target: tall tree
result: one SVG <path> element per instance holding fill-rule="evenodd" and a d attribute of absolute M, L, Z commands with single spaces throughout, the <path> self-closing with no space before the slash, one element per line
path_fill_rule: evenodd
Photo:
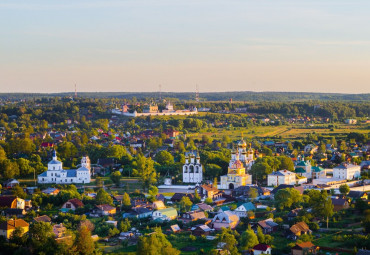
<path fill-rule="evenodd" d="M 237 243 L 238 245 L 237 239 L 239 236 L 239 234 L 234 230 L 223 228 L 222 227 L 221 233 L 217 234 L 219 242 L 222 242 L 226 244 L 224 248 L 223 249 L 231 253 L 228 254 L 235 255 L 239 255 L 239 253 L 237 247 Z"/>
<path fill-rule="evenodd" d="M 258 238 L 257 236 L 251 228 L 249 224 L 247 231 L 246 229 L 246 231 L 242 233 L 240 243 L 242 250 L 248 250 L 252 248 L 260 242 L 258 242 Z"/>
<path fill-rule="evenodd" d="M 120 171 L 117 171 L 113 172 L 110 176 L 110 178 L 117 187 L 120 185 L 120 181 L 122 177 L 122 176 Z"/>
<path fill-rule="evenodd" d="M 350 189 L 348 185 L 346 184 L 342 184 L 344 185 L 340 185 L 339 190 L 341 194 L 345 196 L 346 195 L 350 192 Z"/>
<path fill-rule="evenodd" d="M 100 188 L 97 193 L 95 200 L 98 205 L 105 204 L 113 205 L 113 199 L 111 197 L 104 189 Z"/>
<path fill-rule="evenodd" d="M 143 236 L 139 238 L 138 246 L 136 254 L 141 255 L 154 255 L 158 254 L 169 255 L 179 255 L 180 251 L 172 247 L 172 244 L 168 241 L 166 237 L 162 232 L 160 228 L 156 228 L 154 233 L 148 236 Z"/>
<path fill-rule="evenodd" d="M 157 182 L 157 174 L 154 168 L 154 161 L 150 158 L 146 158 L 143 156 L 139 156 L 137 162 L 137 170 L 140 181 L 145 192 L 149 187 Z"/>
<path fill-rule="evenodd" d="M 91 232 L 88 228 L 87 226 L 82 226 L 78 231 L 75 243 L 76 249 L 77 252 L 82 255 L 87 255 L 94 254 L 95 248 L 94 242 L 91 236 Z"/>
<path fill-rule="evenodd" d="M 32 253 L 35 254 L 52 254 L 55 252 L 57 244 L 54 237 L 55 237 L 52 227 L 49 223 L 43 222 L 36 222 L 32 224 L 31 225 L 29 231 Z"/>

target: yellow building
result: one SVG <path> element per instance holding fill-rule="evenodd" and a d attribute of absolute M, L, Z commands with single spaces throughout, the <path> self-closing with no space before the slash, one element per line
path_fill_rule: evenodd
<path fill-rule="evenodd" d="M 232 189 L 236 188 L 250 184 L 252 184 L 252 176 L 248 174 L 246 174 L 246 170 L 244 165 L 242 161 L 239 160 L 239 153 L 237 153 L 234 149 L 232 152 L 232 157 L 229 164 L 228 171 L 227 175 L 221 176 L 221 189 Z"/>
<path fill-rule="evenodd" d="M 8 239 L 12 236 L 11 235 L 16 228 L 21 228 L 23 232 L 22 233 L 24 234 L 28 232 L 29 230 L 29 224 L 22 219 L 16 219 L 14 220 L 9 220 L 5 222 L 0 223 L 0 236 L 4 236 L 7 240 Z"/>

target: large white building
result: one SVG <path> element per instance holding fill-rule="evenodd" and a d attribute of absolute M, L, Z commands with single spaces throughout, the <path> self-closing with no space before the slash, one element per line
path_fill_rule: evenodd
<path fill-rule="evenodd" d="M 292 185 L 296 184 L 296 174 L 290 171 L 286 170 L 281 170 L 272 173 L 268 175 L 268 186 L 278 186 L 282 184 Z"/>
<path fill-rule="evenodd" d="M 90 183 L 91 169 L 90 164 L 90 160 L 88 156 L 82 157 L 81 163 L 81 167 L 77 169 L 73 169 L 63 170 L 62 162 L 58 160 L 56 154 L 56 150 L 53 153 L 53 158 L 48 164 L 48 170 L 39 175 L 38 176 L 38 183 L 43 183 L 41 184 L 48 183 L 64 184 L 83 183 Z"/>
<path fill-rule="evenodd" d="M 201 183 L 203 179 L 203 171 L 202 166 L 200 162 L 200 157 L 199 155 L 195 156 L 195 154 L 191 153 L 185 157 L 185 163 L 183 166 L 183 183 Z"/>
<path fill-rule="evenodd" d="M 361 168 L 359 165 L 355 165 L 346 163 L 342 163 L 342 164 L 334 168 L 333 169 L 333 178 L 343 180 L 353 180 L 351 179 L 359 178 L 361 174 Z"/>

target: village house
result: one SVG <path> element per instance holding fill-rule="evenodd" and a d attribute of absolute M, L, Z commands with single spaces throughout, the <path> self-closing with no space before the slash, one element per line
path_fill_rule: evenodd
<path fill-rule="evenodd" d="M 93 210 L 92 215 L 99 217 L 104 216 L 108 216 L 115 215 L 116 213 L 116 207 L 110 206 L 112 205 L 104 204 L 102 205 L 96 205 L 94 209 Z"/>
<path fill-rule="evenodd" d="M 213 218 L 212 222 L 213 228 L 217 230 L 221 230 L 222 227 L 227 228 L 235 229 L 239 223 L 240 221 L 239 216 L 238 216 L 230 211 L 226 211 L 224 212 L 219 213 Z"/>
<path fill-rule="evenodd" d="M 333 209 L 335 212 L 338 211 L 349 208 L 349 204 L 347 200 L 342 198 L 331 198 L 333 206 L 335 207 Z"/>
<path fill-rule="evenodd" d="M 180 202 L 182 198 L 186 196 L 189 197 L 189 198 L 192 202 L 194 199 L 194 195 L 192 195 L 194 194 L 176 193 L 172 196 L 171 201 L 174 202 Z"/>
<path fill-rule="evenodd" d="M 350 191 L 347 196 L 351 198 L 353 200 L 359 199 L 366 200 L 368 199 L 368 195 L 367 192 L 359 191 Z"/>
<path fill-rule="evenodd" d="M 21 209 L 25 209 L 26 205 L 26 203 L 24 199 L 16 197 L 17 196 L 9 196 L 5 195 L 7 196 L 0 196 L 0 208 L 8 208 Z"/>
<path fill-rule="evenodd" d="M 291 254 L 294 255 L 300 255 L 313 254 L 317 254 L 319 247 L 314 245 L 313 243 L 309 242 L 301 242 L 303 243 L 298 243 L 293 247 L 291 249 Z"/>
<path fill-rule="evenodd" d="M 22 219 L 10 219 L 12 220 L 5 221 L 0 223 L 0 236 L 2 236 L 8 239 L 10 238 L 13 231 L 17 228 L 21 228 L 22 230 L 22 235 L 28 232 L 29 230 L 29 224 L 25 221 Z"/>
<path fill-rule="evenodd" d="M 80 200 L 76 198 L 72 199 L 71 199 L 66 202 L 62 205 L 61 211 L 64 212 L 68 212 L 70 210 L 74 211 L 79 208 L 83 207 L 84 205 L 81 200 Z"/>
<path fill-rule="evenodd" d="M 212 185 L 208 184 L 204 184 L 202 185 L 197 187 L 198 192 L 202 197 L 207 198 L 211 198 L 212 200 L 216 200 L 222 197 L 222 192 L 218 190 L 218 188 Z"/>
<path fill-rule="evenodd" d="M 208 219 L 203 211 L 191 211 L 189 212 L 182 213 L 180 218 L 178 219 L 186 223 L 202 219 Z"/>
<path fill-rule="evenodd" d="M 14 187 L 15 186 L 19 185 L 19 181 L 18 181 L 15 179 L 10 179 L 8 180 L 4 182 L 3 181 L 3 186 L 4 188 L 8 188 L 9 189 Z"/>
<path fill-rule="evenodd" d="M 51 223 L 51 219 L 50 217 L 46 215 L 41 215 L 43 216 L 39 216 L 32 219 L 36 222 L 40 222 Z"/>
<path fill-rule="evenodd" d="M 209 227 L 208 226 L 203 224 L 204 225 L 199 224 L 201 225 L 197 225 L 191 228 L 192 234 L 192 235 L 197 236 L 207 236 L 211 234 L 213 230 Z"/>
<path fill-rule="evenodd" d="M 269 245 L 265 244 L 258 244 L 254 246 L 252 250 L 253 250 L 253 255 L 270 254 L 271 254 L 272 249 Z"/>
<path fill-rule="evenodd" d="M 304 222 L 299 222 L 295 224 L 289 229 L 288 235 L 291 239 L 295 240 L 300 236 L 304 234 L 311 234 L 312 232 L 309 228 L 307 224 Z"/>
<path fill-rule="evenodd" d="M 208 212 L 213 211 L 213 207 L 207 204 L 203 203 L 199 203 L 195 205 L 199 206 L 198 207 L 197 209 Z"/>
<path fill-rule="evenodd" d="M 122 217 L 125 218 L 135 218 L 140 219 L 145 218 L 152 217 L 153 210 L 152 212 L 152 210 L 145 207 L 136 207 L 138 208 L 134 208 L 129 211 L 125 213 L 123 213 Z"/>
<path fill-rule="evenodd" d="M 64 236 L 65 236 L 67 230 L 65 226 L 64 227 L 63 223 L 59 223 L 61 224 L 55 224 L 53 227 L 53 232 L 55 236 L 55 238 L 60 238 Z"/>
<path fill-rule="evenodd" d="M 278 229 L 278 224 L 274 222 L 272 218 L 268 218 L 270 219 L 262 220 L 257 222 L 257 227 L 259 226 L 264 234 L 270 234 L 274 232 Z"/>
<path fill-rule="evenodd" d="M 42 190 L 42 194 L 43 193 L 47 195 L 53 195 L 53 196 L 57 195 L 60 191 L 59 189 L 55 188 L 53 188 L 49 187 L 49 188 Z"/>
<path fill-rule="evenodd" d="M 238 206 L 234 211 L 234 213 L 240 217 L 247 217 L 248 211 L 252 211 L 256 210 L 256 207 L 252 204 L 254 203 L 248 202 L 246 203 L 244 203 Z"/>
<path fill-rule="evenodd" d="M 158 220 L 156 219 L 167 221 L 172 220 L 177 218 L 178 214 L 176 209 L 171 207 L 167 208 L 159 210 L 153 212 L 152 216 L 153 220 Z"/>
<path fill-rule="evenodd" d="M 160 201 L 154 201 L 152 204 L 152 209 L 154 210 L 158 210 L 166 208 L 166 207 L 163 202 L 164 201 L 158 200 Z"/>

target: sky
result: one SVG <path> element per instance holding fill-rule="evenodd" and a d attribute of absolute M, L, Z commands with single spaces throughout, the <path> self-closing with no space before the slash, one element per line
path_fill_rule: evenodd
<path fill-rule="evenodd" d="M 306 92 L 370 93 L 370 1 L 366 0 L 284 0 L 119 0 L 43 0 L 0 0 L 0 92 L 65 92 L 74 91 L 75 83 L 78 91 L 105 92 L 143 92 L 158 91 L 160 83 L 163 91 L 184 92 L 194 92 L 198 83 L 200 92 L 244 91 L 283 91 Z"/>

